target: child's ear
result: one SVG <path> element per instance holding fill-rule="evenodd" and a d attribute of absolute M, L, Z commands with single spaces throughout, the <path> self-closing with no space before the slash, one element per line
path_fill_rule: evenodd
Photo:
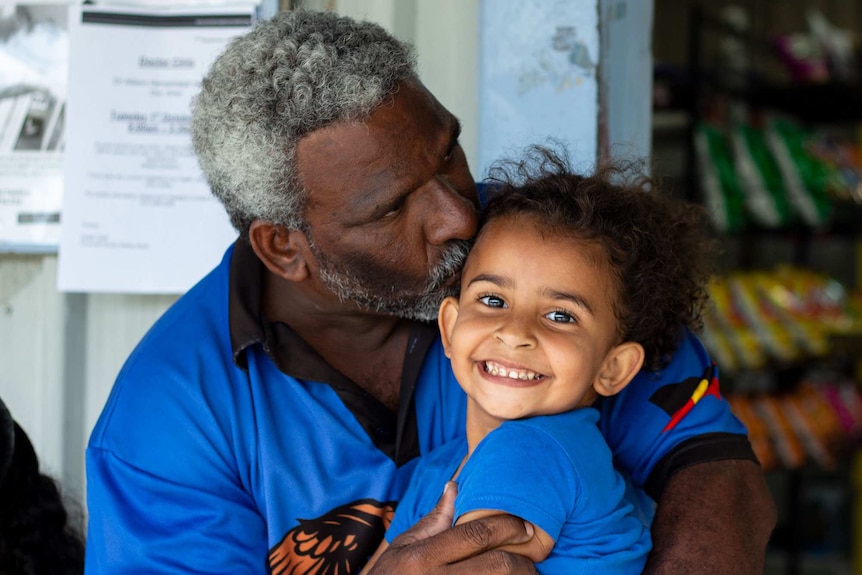
<path fill-rule="evenodd" d="M 449 296 L 444 299 L 440 306 L 438 313 L 438 324 L 444 349 L 445 355 L 451 358 L 450 352 L 451 342 L 451 338 L 458 315 L 459 311 L 459 307 L 458 300 L 454 297 Z"/>
<path fill-rule="evenodd" d="M 644 348 L 637 342 L 625 342 L 613 348 L 606 356 L 601 369 L 593 385 L 594 390 L 601 396 L 611 396 L 621 392 L 635 376 L 642 367 L 645 357 Z"/>

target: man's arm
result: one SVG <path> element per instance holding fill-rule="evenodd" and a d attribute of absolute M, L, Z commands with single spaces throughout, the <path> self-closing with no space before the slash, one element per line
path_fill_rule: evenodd
<path fill-rule="evenodd" d="M 759 575 L 763 573 L 766 546 L 776 522 L 775 505 L 766 485 L 761 467 L 753 461 L 731 459 L 691 465 L 675 472 L 669 479 L 660 496 L 652 528 L 653 550 L 643 573 L 650 575 L 690 574 L 709 575 Z"/>
<path fill-rule="evenodd" d="M 685 573 L 732 574 L 762 573 L 766 544 L 775 523 L 776 512 L 760 467 L 747 439 L 745 427 L 734 415 L 719 390 L 718 371 L 695 335 L 688 331 L 667 366 L 660 373 L 643 372 L 618 395 L 603 403 L 601 426 L 619 467 L 630 476 L 634 485 L 643 488 L 658 504 L 652 526 L 653 548 L 645 573 L 654 574 Z"/>

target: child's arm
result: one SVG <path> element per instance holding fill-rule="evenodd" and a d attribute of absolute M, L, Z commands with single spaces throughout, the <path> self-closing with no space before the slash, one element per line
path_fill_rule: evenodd
<path fill-rule="evenodd" d="M 390 546 L 385 539 L 362 571 L 361 575 L 392 573 L 403 575 L 410 573 L 447 572 L 472 573 L 476 575 L 499 573 L 500 565 L 499 558 L 493 558 L 492 554 L 520 544 L 515 542 L 526 542 L 534 536 L 530 524 L 512 516 L 498 513 L 484 520 L 485 526 L 479 531 L 480 537 L 465 537 L 464 528 L 450 528 L 454 515 L 454 502 L 458 487 L 452 482 L 434 508 L 410 529 L 395 538 Z M 535 575 L 536 571 L 532 561 L 519 554 L 513 553 L 508 563 L 509 569 L 506 573 Z"/>
<path fill-rule="evenodd" d="M 533 526 L 534 534 L 532 538 L 523 543 L 506 545 L 499 549 L 518 554 L 527 557 L 535 563 L 539 562 L 548 557 L 555 544 L 554 540 L 542 529 L 534 524 L 530 524 Z M 464 514 L 456 521 L 456 525 L 460 525 L 476 519 L 505 514 L 504 512 L 495 510 L 483 510 L 470 511 Z"/>

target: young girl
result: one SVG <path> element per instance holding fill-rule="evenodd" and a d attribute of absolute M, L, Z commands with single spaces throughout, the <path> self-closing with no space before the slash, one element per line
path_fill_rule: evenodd
<path fill-rule="evenodd" d="M 390 542 L 434 507 L 445 483 L 453 479 L 459 486 L 455 509 L 456 524 L 498 512 L 513 514 L 533 524 L 535 534 L 529 542 L 509 549 L 534 559 L 540 573 L 641 573 L 650 549 L 649 531 L 625 497 L 625 480 L 614 470 L 611 453 L 597 426 L 599 415 L 592 403 L 620 392 L 644 366 L 659 369 L 675 348 L 684 327 L 698 329 L 712 258 L 700 211 L 638 187 L 614 183 L 611 172 L 586 177 L 571 173 L 563 160 L 539 148 L 540 170 L 523 184 L 500 184 L 486 207 L 477 240 L 464 266 L 459 297 L 444 300 L 438 318 L 446 354 L 468 399 L 466 436 L 436 449 L 422 458 L 385 538 Z"/>

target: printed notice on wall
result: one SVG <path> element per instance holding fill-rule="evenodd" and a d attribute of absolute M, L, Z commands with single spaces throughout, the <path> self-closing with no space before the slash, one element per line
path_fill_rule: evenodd
<path fill-rule="evenodd" d="M 253 5 L 229 7 L 184 9 L 83 6 L 70 23 L 70 53 L 64 176 L 63 221 L 60 244 L 58 282 L 62 291 L 141 293 L 183 293 L 215 266 L 236 235 L 221 205 L 214 199 L 199 169 L 191 147 L 190 128 L 190 103 L 211 63 L 232 38 L 247 31 L 254 21 Z"/>
<path fill-rule="evenodd" d="M 70 5 L 68 1 L 53 3 L 13 2 L 0 4 L 0 251 L 55 251 L 59 240 L 62 193 L 62 153 L 64 145 L 64 115 L 67 84 L 68 49 L 68 14 Z"/>

